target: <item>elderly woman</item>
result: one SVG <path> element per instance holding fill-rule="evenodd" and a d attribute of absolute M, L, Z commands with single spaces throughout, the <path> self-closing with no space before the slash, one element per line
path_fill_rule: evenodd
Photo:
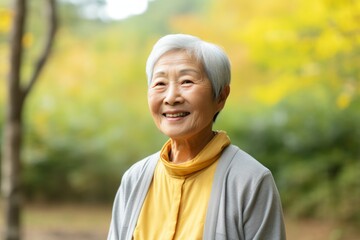
<path fill-rule="evenodd" d="M 230 91 L 230 64 L 228 58 L 221 48 L 191 35 L 175 34 L 163 37 L 155 45 L 147 61 L 146 69 L 148 80 L 148 102 L 150 111 L 157 128 L 169 138 L 160 151 L 134 164 L 124 175 L 114 203 L 111 223 L 108 240 L 145 239 L 167 240 L 172 239 L 254 239 L 269 240 L 286 239 L 280 199 L 271 172 L 248 154 L 231 144 L 230 139 L 224 131 L 213 131 L 213 123 L 224 106 Z"/>

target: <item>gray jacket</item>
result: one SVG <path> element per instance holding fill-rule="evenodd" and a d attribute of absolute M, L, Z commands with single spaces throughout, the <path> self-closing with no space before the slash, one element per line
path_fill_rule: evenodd
<path fill-rule="evenodd" d="M 270 171 L 249 155 L 234 145 L 230 145 L 223 152 L 219 160 L 215 174 L 207 212 L 203 235 L 204 240 L 286 240 L 285 229 L 283 218 L 282 208 L 279 194 Z M 136 163 L 124 174 L 121 185 L 116 195 L 113 207 L 112 219 L 108 236 L 108 240 L 131 240 L 136 226 L 139 215 L 153 176 L 155 168 L 159 159 L 159 152 L 158 152 Z"/>

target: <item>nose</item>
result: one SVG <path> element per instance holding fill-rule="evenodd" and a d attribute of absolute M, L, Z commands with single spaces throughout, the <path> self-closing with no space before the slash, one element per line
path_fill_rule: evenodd
<path fill-rule="evenodd" d="M 164 100 L 164 103 L 168 105 L 176 105 L 183 102 L 183 98 L 181 94 L 181 92 L 178 85 L 174 83 L 173 84 L 169 84 Z"/>

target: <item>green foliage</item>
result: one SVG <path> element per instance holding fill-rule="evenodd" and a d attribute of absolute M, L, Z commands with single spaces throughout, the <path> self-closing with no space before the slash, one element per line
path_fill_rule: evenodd
<path fill-rule="evenodd" d="M 114 189 L 117 189 L 123 169 L 119 164 L 114 163 L 110 166 L 110 161 L 104 156 L 93 150 L 87 150 L 83 149 L 77 151 L 67 145 L 63 146 L 47 146 L 44 158 L 36 158 L 36 162 L 26 165 L 24 177 L 25 193 L 28 199 L 37 200 L 55 201 L 74 200 L 92 202 L 107 201 L 114 197 Z M 121 163 L 121 158 L 118 159 Z"/>

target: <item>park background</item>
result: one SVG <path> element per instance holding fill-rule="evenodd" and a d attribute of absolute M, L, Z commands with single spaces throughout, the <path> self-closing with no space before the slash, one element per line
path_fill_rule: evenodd
<path fill-rule="evenodd" d="M 147 83 L 145 73 L 145 63 L 153 45 L 159 37 L 171 33 L 193 34 L 222 46 L 228 54 L 232 63 L 231 93 L 226 106 L 215 123 L 215 128 L 227 131 L 233 143 L 252 155 L 272 171 L 282 199 L 291 239 L 357 239 L 360 220 L 360 1 L 342 0 L 284 0 L 262 1 L 230 0 L 189 0 L 175 1 L 155 0 L 144 3 L 147 11 L 122 19 L 113 19 L 102 11 L 103 1 L 93 0 L 57 1 L 60 21 L 52 54 L 26 104 L 24 145 L 22 150 L 25 211 L 25 238 L 32 239 L 30 234 L 48 234 L 44 239 L 83 239 L 104 239 L 111 212 L 111 205 L 123 173 L 131 164 L 160 149 L 166 138 L 158 132 L 152 121 L 147 105 Z M 44 33 L 43 0 L 29 1 L 31 9 L 23 42 L 26 51 L 23 76 L 29 74 L 33 62 L 42 46 Z M 0 135 L 4 121 L 9 47 L 8 38 L 13 14 L 10 0 L 0 0 Z"/>

